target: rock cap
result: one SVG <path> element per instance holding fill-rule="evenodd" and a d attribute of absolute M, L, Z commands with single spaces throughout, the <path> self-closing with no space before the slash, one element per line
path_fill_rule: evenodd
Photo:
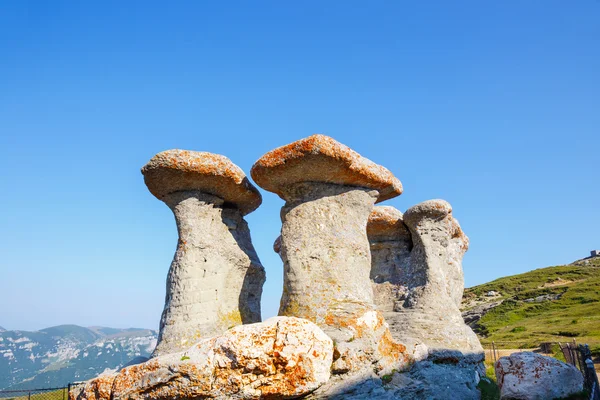
<path fill-rule="evenodd" d="M 397 208 L 390 206 L 375 206 L 369 216 L 367 224 L 367 235 L 370 237 L 400 235 L 399 234 L 405 235 L 409 234 L 407 227 L 403 224 L 403 215 Z"/>
<path fill-rule="evenodd" d="M 233 205 L 245 215 L 255 210 L 262 203 L 262 198 L 258 190 L 248 179 L 242 170 L 225 156 L 207 152 L 200 152 L 175 149 L 161 152 L 155 155 L 141 170 L 146 184 L 150 192 L 161 201 L 168 194 L 179 191 L 196 190 L 216 196 L 224 200 L 225 204 Z"/>
<path fill-rule="evenodd" d="M 284 188 L 295 183 L 306 182 L 322 182 L 361 187 L 378 190 L 379 194 L 377 203 L 400 195 L 403 190 L 401 182 L 385 167 L 378 165 L 328 136 L 316 134 L 270 151 L 261 157 L 253 166 L 251 170 L 251 175 L 254 181 L 261 187 L 266 190 L 277 194 L 284 199 Z"/>
<path fill-rule="evenodd" d="M 441 219 L 451 214 L 452 212 L 452 206 L 447 201 L 440 199 L 435 199 L 431 200 L 428 200 L 411 207 L 404 213 L 403 218 L 406 223 L 416 225 L 421 219 Z"/>
<path fill-rule="evenodd" d="M 469 239 L 462 229 L 459 223 L 452 215 L 452 207 L 447 201 L 440 199 L 434 199 L 432 200 L 428 200 L 411 207 L 404 213 L 403 218 L 404 222 L 408 225 L 414 227 L 418 226 L 420 222 L 426 219 L 440 220 L 447 219 L 448 223 L 448 231 L 451 237 L 456 239 L 457 238 L 461 240 L 465 252 L 469 246 Z"/>

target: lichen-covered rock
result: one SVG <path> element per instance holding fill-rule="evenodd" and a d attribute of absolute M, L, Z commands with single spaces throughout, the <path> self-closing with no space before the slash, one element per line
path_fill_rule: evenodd
<path fill-rule="evenodd" d="M 153 194 L 166 203 L 173 212 L 176 220 L 179 237 L 177 249 L 168 273 L 165 304 L 161 319 L 158 343 L 153 356 L 171 353 L 185 349 L 202 338 L 220 334 L 229 328 L 244 323 L 252 323 L 261 321 L 260 302 L 265 273 L 251 241 L 249 227 L 242 216 L 260 204 L 260 196 L 257 191 L 248 181 L 242 171 L 225 157 L 214 154 L 174 150 L 158 154 L 142 169 L 146 183 Z"/>
<path fill-rule="evenodd" d="M 375 202 L 401 194 L 401 184 L 388 170 L 371 162 L 345 146 L 326 136 L 315 135 L 274 150 L 261 157 L 252 168 L 252 175 L 255 181 L 265 189 L 278 194 L 287 201 L 281 211 L 282 225 L 281 236 L 274 246 L 284 263 L 284 287 L 279 314 L 309 319 L 321 327 L 337 343 L 332 370 L 335 375 L 357 374 L 365 372 L 382 374 L 393 369 L 401 369 L 407 365 L 409 358 L 403 345 L 394 341 L 382 316 L 373 303 L 373 291 L 369 278 L 371 268 L 370 251 L 366 233 L 367 220 Z"/>
<path fill-rule="evenodd" d="M 498 384 L 501 391 L 501 399 L 542 400 L 565 398 L 583 390 L 583 377 L 579 370 L 573 366 L 562 362 L 554 358 L 544 356 L 531 352 L 518 352 L 506 357 L 502 357 L 495 363 L 495 370 Z"/>
<path fill-rule="evenodd" d="M 220 336 L 202 341 L 183 352 L 157 357 L 145 363 L 125 368 L 118 373 L 88 381 L 79 393 L 70 393 L 70 400 L 123 399 L 159 399 L 164 400 L 176 398 L 195 399 L 241 399 L 292 398 L 308 394 L 329 380 L 333 351 L 333 341 L 314 324 L 308 321 L 291 317 L 276 317 L 260 323 L 235 327 Z"/>
<path fill-rule="evenodd" d="M 242 170 L 225 156 L 212 153 L 173 149 L 156 154 L 142 169 L 146 185 L 151 193 L 162 201 L 164 196 L 174 192 L 195 190 L 216 196 L 224 200 L 226 206 L 231 206 L 242 211 L 243 215 L 250 213 L 260 206 L 262 199 L 260 193 L 248 179 Z"/>
<path fill-rule="evenodd" d="M 325 135 L 316 134 L 270 151 L 260 158 L 251 169 L 251 175 L 255 182 L 264 189 L 273 192 L 286 200 L 285 190 L 291 185 L 302 182 L 324 182 L 373 189 L 378 191 L 377 202 L 398 196 L 403 190 L 401 182 L 388 170 L 382 166 L 376 164 L 344 145 Z"/>

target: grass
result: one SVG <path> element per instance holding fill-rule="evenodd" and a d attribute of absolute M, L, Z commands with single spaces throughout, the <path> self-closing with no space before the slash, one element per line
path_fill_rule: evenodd
<path fill-rule="evenodd" d="M 600 357 L 600 259 L 596 258 L 585 264 L 558 266 L 540 269 L 517 275 L 502 278 L 465 290 L 465 300 L 486 301 L 485 292 L 494 291 L 499 293 L 504 302 L 487 313 L 478 323 L 475 329 L 482 339 L 484 345 L 492 342 L 514 342 L 518 348 L 535 348 L 543 342 L 569 342 L 575 339 L 580 343 L 589 343 L 596 355 Z M 560 299 L 540 302 L 524 302 L 542 295 L 560 295 Z"/>

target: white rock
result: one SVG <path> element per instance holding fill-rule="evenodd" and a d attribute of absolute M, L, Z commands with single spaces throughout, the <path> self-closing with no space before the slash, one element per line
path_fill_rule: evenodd
<path fill-rule="evenodd" d="M 583 376 L 577 368 L 553 358 L 547 357 L 531 352 L 519 352 L 501 358 L 496 362 L 495 369 L 498 384 L 501 390 L 501 399 L 544 400 L 559 398 L 563 398 L 583 390 Z"/>
<path fill-rule="evenodd" d="M 310 321 L 291 317 L 275 317 L 261 323 L 234 327 L 222 335 L 201 341 L 184 352 L 155 357 L 146 363 L 130 366 L 111 376 L 99 377 L 87 383 L 79 394 L 71 393 L 71 399 L 87 400 L 106 399 L 171 399 L 175 398 L 198 399 L 255 399 L 272 396 L 286 398 L 300 396 L 310 393 L 329 380 L 333 353 L 333 342 L 323 331 Z"/>

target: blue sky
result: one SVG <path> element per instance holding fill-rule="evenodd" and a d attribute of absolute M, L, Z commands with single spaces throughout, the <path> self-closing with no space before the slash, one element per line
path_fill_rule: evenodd
<path fill-rule="evenodd" d="M 139 170 L 156 152 L 176 148 L 223 153 L 248 173 L 253 163 L 265 152 L 317 132 L 327 134 L 391 170 L 404 183 L 405 194 L 386 203 L 402 210 L 430 198 L 448 199 L 472 244 L 463 262 L 467 286 L 541 267 L 571 262 L 600 247 L 600 1 L 591 0 L 567 1 L 451 1 L 154 2 L 31 2 L 14 0 L 0 4 L 0 325 L 10 329 L 37 329 L 65 323 L 119 327 L 157 327 L 164 300 L 165 279 L 176 245 L 176 227 L 170 210 L 147 191 Z M 276 314 L 282 286 L 282 263 L 271 248 L 280 228 L 279 209 L 283 203 L 275 194 L 263 192 L 263 206 L 247 217 L 256 249 L 268 273 L 263 298 L 263 318 Z"/>

